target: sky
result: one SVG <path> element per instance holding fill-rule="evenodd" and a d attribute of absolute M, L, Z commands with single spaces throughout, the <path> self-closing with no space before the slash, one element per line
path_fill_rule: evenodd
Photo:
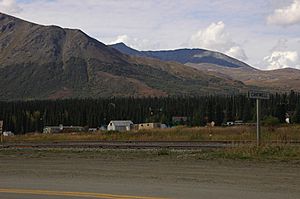
<path fill-rule="evenodd" d="M 249 1 L 239 0 L 112 0 L 0 0 L 0 11 L 26 20 L 45 25 L 56 25 L 68 28 L 80 29 L 93 37 L 106 44 L 111 44 L 119 42 L 123 42 L 132 47 L 139 50 L 163 50 L 185 48 L 202 48 L 221 52 L 241 60 L 256 68 L 266 70 L 292 67 L 300 69 L 300 0 L 253 0 Z"/>

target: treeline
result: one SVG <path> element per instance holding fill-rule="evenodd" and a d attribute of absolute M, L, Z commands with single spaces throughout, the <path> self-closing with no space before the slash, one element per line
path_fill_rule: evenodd
<path fill-rule="evenodd" d="M 148 122 L 161 122 L 172 126 L 172 116 L 184 116 L 188 117 L 187 125 L 194 126 L 199 126 L 204 125 L 208 122 L 214 121 L 217 125 L 221 125 L 223 122 L 239 120 L 246 122 L 250 122 L 255 121 L 256 113 L 256 106 L 255 100 L 249 98 L 245 95 L 238 95 L 236 96 L 213 96 L 191 97 L 142 98 L 134 98 L 130 97 L 126 98 L 96 99 L 71 99 L 50 101 L 29 101 L 7 102 L 0 102 L 0 120 L 4 120 L 4 129 L 20 134 L 28 132 L 42 131 L 43 127 L 49 125 L 57 125 L 61 124 L 65 125 L 97 127 L 108 124 L 110 120 L 131 120 L 135 123 Z M 291 92 L 288 94 L 275 94 L 271 96 L 270 100 L 262 100 L 262 117 L 271 116 L 277 118 L 279 122 L 284 123 L 287 115 L 291 116 L 291 122 L 300 123 L 300 93 Z"/>

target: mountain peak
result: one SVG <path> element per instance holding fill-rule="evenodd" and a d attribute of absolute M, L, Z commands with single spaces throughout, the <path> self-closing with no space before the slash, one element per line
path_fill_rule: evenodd
<path fill-rule="evenodd" d="M 102 97 L 121 96 L 155 96 L 178 95 L 201 95 L 217 93 L 221 94 L 237 93 L 246 88 L 245 85 L 239 82 L 213 76 L 184 65 L 177 63 L 169 63 L 141 56 L 137 57 L 131 57 L 121 52 L 125 49 L 131 54 L 143 55 L 144 53 L 128 47 L 124 44 L 119 44 L 119 49 L 115 49 L 107 46 L 95 39 L 90 37 L 80 30 L 66 29 L 56 26 L 45 26 L 32 23 L 7 15 L 1 13 L 0 18 L 0 77 L 1 81 L 0 88 L 0 99 L 40 99 Z"/>
<path fill-rule="evenodd" d="M 0 12 L 0 25 L 3 25 L 5 23 L 10 23 L 8 22 L 15 23 L 25 23 L 34 25 L 38 25 L 31 22 L 26 21 L 22 19 L 16 17 L 3 13 Z"/>
<path fill-rule="evenodd" d="M 110 47 L 119 51 L 122 53 L 133 56 L 145 57 L 147 56 L 143 56 L 143 53 L 128 46 L 125 43 L 121 42 L 119 43 L 118 43 L 110 45 Z"/>
<path fill-rule="evenodd" d="M 118 46 L 126 47 L 131 48 L 124 43 L 125 42 L 120 42 L 118 43 L 117 43 L 111 45 Z"/>

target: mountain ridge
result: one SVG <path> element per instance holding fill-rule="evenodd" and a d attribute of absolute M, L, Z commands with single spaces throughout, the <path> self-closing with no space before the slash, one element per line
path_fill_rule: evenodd
<path fill-rule="evenodd" d="M 128 46 L 124 43 L 111 44 L 110 47 L 116 49 L 125 54 L 133 56 L 148 57 L 155 58 L 164 61 L 173 61 L 178 62 L 183 64 L 192 63 L 197 64 L 202 63 L 213 64 L 226 67 L 238 68 L 243 67 L 255 70 L 254 68 L 243 62 L 224 54 L 219 52 L 202 49 L 196 48 L 191 48 L 193 49 L 186 48 L 170 50 L 164 50 L 152 51 L 154 50 L 146 51 L 139 51 Z"/>
<path fill-rule="evenodd" d="M 44 26 L 33 23 L 4 14 L 0 12 L 0 78 L 2 82 L 0 86 L 0 100 L 52 99 L 63 98 L 88 98 L 126 96 L 133 96 L 137 97 L 148 96 L 193 95 L 222 94 L 234 94 L 243 92 L 249 88 L 241 82 L 225 78 L 220 78 L 178 63 L 163 62 L 156 59 L 141 57 L 133 57 L 122 53 L 117 50 L 107 46 L 99 41 L 89 36 L 80 30 L 76 29 L 67 29 L 56 26 Z"/>
<path fill-rule="evenodd" d="M 161 60 L 165 60 L 170 61 L 179 62 L 203 72 L 220 78 L 231 79 L 237 81 L 243 82 L 245 85 L 260 88 L 264 88 L 267 90 L 274 92 L 289 92 L 290 90 L 299 91 L 300 93 L 300 70 L 292 68 L 281 69 L 265 71 L 253 68 L 247 64 L 235 59 L 221 53 L 206 50 L 202 49 L 184 49 L 170 50 L 148 51 L 138 51 L 127 46 L 123 43 L 119 43 L 110 46 L 124 53 L 132 56 L 149 57 L 155 58 Z M 195 52 L 200 53 L 199 55 L 202 56 L 206 54 L 208 57 L 212 55 L 212 59 L 208 59 L 204 60 L 202 59 L 194 60 L 190 58 L 195 55 Z M 223 62 L 216 61 L 217 58 L 223 60 L 224 58 L 229 59 L 231 62 L 237 64 L 233 67 Z M 177 56 L 174 56 L 174 52 L 177 52 Z"/>

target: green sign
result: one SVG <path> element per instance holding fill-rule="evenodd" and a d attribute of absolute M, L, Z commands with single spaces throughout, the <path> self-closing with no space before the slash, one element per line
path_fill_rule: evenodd
<path fill-rule="evenodd" d="M 262 91 L 249 91 L 249 98 L 254 99 L 270 99 L 270 93 Z"/>

